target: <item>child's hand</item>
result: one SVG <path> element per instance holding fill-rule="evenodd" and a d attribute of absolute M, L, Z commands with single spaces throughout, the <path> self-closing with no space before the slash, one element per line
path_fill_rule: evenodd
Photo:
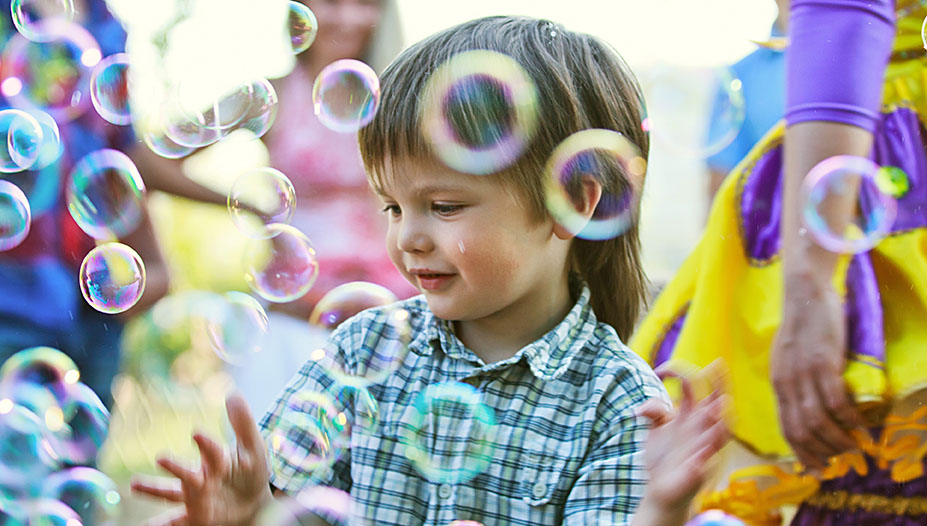
<path fill-rule="evenodd" d="M 684 377 L 680 377 L 683 395 L 677 414 L 662 401 L 653 399 L 646 402 L 639 408 L 638 413 L 654 422 L 645 447 L 646 464 L 650 479 L 647 487 L 645 499 L 665 510 L 687 511 L 692 500 L 705 482 L 709 474 L 709 459 L 727 443 L 729 432 L 723 419 L 724 397 L 717 388 L 706 399 L 696 402 L 690 382 Z M 658 370 L 658 376 L 678 376 L 671 373 Z"/>
<path fill-rule="evenodd" d="M 244 400 L 239 396 L 231 396 L 226 403 L 228 417 L 237 438 L 237 448 L 233 454 L 208 437 L 197 433 L 193 437 L 201 454 L 202 463 L 199 469 L 189 469 L 166 457 L 158 458 L 158 465 L 176 477 L 132 481 L 132 489 L 137 492 L 183 504 L 183 509 L 166 513 L 147 522 L 152 526 L 243 526 L 251 524 L 263 506 L 272 499 L 268 482 L 269 474 L 265 451 L 259 432 Z"/>

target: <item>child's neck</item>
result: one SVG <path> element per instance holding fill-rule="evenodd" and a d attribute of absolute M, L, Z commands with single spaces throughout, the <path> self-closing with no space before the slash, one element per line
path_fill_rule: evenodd
<path fill-rule="evenodd" d="M 561 322 L 570 311 L 574 302 L 571 297 L 568 285 L 564 283 L 553 290 L 532 294 L 490 316 L 478 320 L 454 321 L 455 335 L 467 348 L 471 350 L 486 364 L 505 360 L 515 355 L 520 349 L 537 340 Z"/>

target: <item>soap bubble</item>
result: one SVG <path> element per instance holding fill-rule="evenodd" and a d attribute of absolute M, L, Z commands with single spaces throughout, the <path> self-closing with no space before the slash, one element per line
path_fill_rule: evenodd
<path fill-rule="evenodd" d="M 87 154 L 74 165 L 67 182 L 66 191 L 69 212 L 77 224 L 85 233 L 98 240 L 109 240 L 122 237 L 133 232 L 142 221 L 145 186 L 137 168 L 128 156 L 118 150 L 102 149 Z"/>
<path fill-rule="evenodd" d="M 64 150 L 60 137 L 59 127 L 53 118 L 48 113 L 37 109 L 29 110 L 29 114 L 36 119 L 42 130 L 42 138 L 39 148 L 37 159 L 31 170 L 40 170 L 49 166 L 59 159 Z"/>
<path fill-rule="evenodd" d="M 546 166 L 546 204 L 554 219 L 577 237 L 593 240 L 602 240 L 616 237 L 624 233 L 634 222 L 647 164 L 636 147 L 619 133 L 610 130 L 590 129 L 572 134 L 556 148 Z M 602 194 L 591 218 L 587 220 L 582 213 L 584 182 L 599 181 L 602 186 Z"/>
<path fill-rule="evenodd" d="M 450 382 L 430 385 L 417 396 L 408 424 L 403 423 L 399 430 L 401 443 L 405 446 L 405 454 L 425 478 L 434 483 L 464 483 L 486 470 L 492 460 L 495 447 L 496 426 L 494 412 L 480 400 L 480 393 L 467 384 Z M 436 437 L 448 435 L 451 429 L 455 437 L 466 437 L 466 440 L 441 441 Z"/>
<path fill-rule="evenodd" d="M 373 283 L 357 281 L 343 284 L 332 289 L 323 296 L 316 304 L 309 318 L 309 323 L 329 330 L 334 329 L 348 318 L 368 308 L 383 306 L 396 302 L 397 298 L 389 289 Z"/>
<path fill-rule="evenodd" d="M 167 136 L 163 128 L 156 127 L 145 131 L 143 134 L 143 140 L 150 150 L 161 157 L 172 159 L 176 159 L 184 157 L 193 152 L 197 148 L 184 146 L 177 143 Z"/>
<path fill-rule="evenodd" d="M 256 522 L 257 526 L 300 526 L 304 524 L 313 524 L 317 522 L 319 517 L 324 517 L 327 524 L 334 526 L 363 526 L 364 522 L 357 516 L 353 501 L 348 493 L 334 488 L 322 486 L 311 486 L 301 491 L 295 498 L 288 498 L 278 499 L 261 512 Z"/>
<path fill-rule="evenodd" d="M 289 32 L 294 54 L 298 54 L 308 49 L 315 40 L 318 30 L 318 22 L 313 12 L 305 4 L 295 1 L 290 1 L 288 22 Z"/>
<path fill-rule="evenodd" d="M 63 462 L 73 465 L 86 465 L 95 463 L 98 454 L 107 436 L 110 418 L 109 412 L 96 393 L 87 385 L 79 382 L 69 387 L 68 395 L 61 407 L 61 426 L 50 425 L 47 417 L 46 423 L 52 431 L 56 431 L 51 441 L 51 447 Z"/>
<path fill-rule="evenodd" d="M 30 526 L 85 526 L 81 520 L 79 514 L 63 502 L 46 498 L 41 498 L 37 499 L 32 499 L 22 505 L 28 518 L 26 523 Z M 92 526 L 92 523 L 85 525 Z"/>
<path fill-rule="evenodd" d="M 244 84 L 228 92 L 206 101 L 191 102 L 195 100 L 195 85 L 182 83 L 177 87 L 177 104 L 182 113 L 182 117 L 201 126 L 210 132 L 212 136 L 219 138 L 223 135 L 215 132 L 229 131 L 244 118 L 252 105 L 253 83 Z M 197 146 L 197 144 L 189 144 L 189 146 Z"/>
<path fill-rule="evenodd" d="M 83 524 L 87 526 L 115 526 L 117 523 L 121 498 L 116 485 L 110 478 L 100 471 L 87 467 L 76 467 L 53 473 L 43 482 L 41 492 L 43 497 L 64 503 L 78 514 Z"/>
<path fill-rule="evenodd" d="M 313 89 L 314 111 L 323 125 L 334 131 L 344 133 L 352 133 L 367 125 L 373 118 L 379 105 L 380 93 L 379 79 L 373 69 L 365 63 L 351 59 L 341 59 L 330 64 L 321 71 L 315 81 Z"/>
<path fill-rule="evenodd" d="M 9 173 L 18 172 L 32 167 L 38 159 L 44 135 L 41 124 L 29 113 L 15 109 L 0 110 L 0 134 L 5 140 L 6 148 L 0 148 L 0 172 Z"/>
<path fill-rule="evenodd" d="M 31 222 L 31 208 L 27 198 L 20 188 L 8 181 L 0 180 L 0 251 L 12 249 L 22 243 L 29 233 Z"/>
<path fill-rule="evenodd" d="M 743 127 L 746 116 L 746 109 L 742 82 L 730 68 L 703 68 L 659 67 L 641 80 L 646 99 L 646 116 L 641 125 L 657 142 L 676 153 L 696 158 L 706 158 L 721 151 L 733 142 Z M 712 108 L 713 103 L 714 109 L 710 129 L 706 129 L 707 111 Z"/>
<path fill-rule="evenodd" d="M 515 60 L 503 54 L 486 50 L 477 50 L 458 54 L 443 64 L 430 76 L 425 91 L 422 118 L 423 133 L 435 153 L 444 164 L 457 171 L 473 174 L 486 174 L 498 171 L 514 163 L 520 156 L 534 135 L 538 126 L 537 90 L 531 78 Z"/>
<path fill-rule="evenodd" d="M 744 522 L 739 519 L 720 510 L 715 509 L 705 511 L 699 514 L 686 523 L 686 526 L 744 526 Z"/>
<path fill-rule="evenodd" d="M 266 134 L 273 124 L 276 118 L 278 101 L 276 92 L 270 82 L 264 78 L 251 84 L 252 94 L 250 107 L 242 119 L 238 126 L 239 129 L 246 129 L 254 133 L 257 138 L 261 137 Z"/>
<path fill-rule="evenodd" d="M 43 20 L 37 24 L 48 36 L 48 41 L 40 44 L 31 42 L 17 33 L 9 40 L 0 59 L 0 89 L 14 107 L 28 111 L 40 109 L 49 113 L 58 124 L 70 121 L 83 113 L 90 105 L 89 89 L 91 70 L 102 58 L 99 45 L 90 33 L 78 24 L 54 20 Z"/>
<path fill-rule="evenodd" d="M 244 235 L 254 238 L 263 239 L 270 237 L 275 230 L 268 230 L 268 224 L 289 224 L 295 212 L 296 202 L 296 191 L 290 180 L 281 172 L 269 167 L 262 167 L 241 175 L 233 184 L 230 190 L 227 203 L 233 222 Z"/>
<path fill-rule="evenodd" d="M 25 488 L 35 481 L 40 479 L 59 467 L 60 463 L 53 451 L 47 437 L 49 432 L 40 418 L 23 406 L 17 405 L 7 398 L 0 401 L 0 485 L 12 488 Z"/>
<path fill-rule="evenodd" d="M 343 385 L 358 388 L 362 388 L 381 383 L 400 368 L 408 355 L 412 336 L 412 331 L 409 312 L 403 308 L 401 302 L 380 308 L 376 313 L 365 314 L 376 320 L 377 327 L 382 325 L 375 345 L 365 346 L 354 354 L 352 363 L 347 366 L 337 347 L 329 343 L 313 351 L 309 359 L 320 363 L 327 373 Z"/>
<path fill-rule="evenodd" d="M 259 295 L 269 301 L 281 303 L 293 301 L 305 295 L 315 283 L 319 271 L 316 253 L 309 240 L 302 232 L 288 225 L 274 224 L 268 226 L 268 231 L 272 238 L 265 240 L 253 240 L 247 249 L 245 266 L 247 270 L 245 278 L 249 286 Z"/>
<path fill-rule="evenodd" d="M 50 20 L 69 22 L 73 19 L 75 11 L 72 0 L 11 0 L 11 16 L 13 23 L 18 32 L 31 41 L 40 42 L 48 41 L 52 37 L 43 31 L 41 21 Z"/>
<path fill-rule="evenodd" d="M 802 215 L 805 227 L 821 247 L 833 252 L 854 254 L 871 250 L 890 230 L 897 214 L 897 204 L 894 198 L 883 192 L 878 183 L 879 166 L 867 159 L 853 156 L 835 156 L 822 161 L 809 172 L 802 185 Z"/>
<path fill-rule="evenodd" d="M 273 472 L 282 472 L 297 473 L 307 478 L 329 468 L 337 459 L 345 442 L 340 436 L 345 427 L 338 422 L 339 412 L 330 397 L 324 394 L 300 389 L 286 397 L 284 408 L 267 428 L 269 430 L 265 438 L 270 457 L 271 468 Z"/>
<path fill-rule="evenodd" d="M 95 309 L 106 314 L 114 314 L 124 312 L 136 304 L 144 292 L 146 276 L 145 267 L 139 255 L 132 248 L 120 243 L 111 242 L 100 245 L 90 251 L 84 259 L 80 269 L 80 287 L 85 300 Z"/>
<path fill-rule="evenodd" d="M 90 83 L 90 91 L 92 104 L 101 117 L 112 124 L 121 125 L 128 125 L 132 119 L 129 104 L 128 74 L 129 68 L 129 58 L 127 54 L 119 53 L 107 57 L 99 62 L 92 71 Z"/>
<path fill-rule="evenodd" d="M 267 333 L 268 327 L 268 318 L 264 309 L 258 301 L 250 295 L 235 291 L 225 293 L 220 309 L 216 309 L 207 319 L 207 330 L 212 348 L 222 360 L 233 365 L 242 363 L 246 355 L 260 351 L 262 342 Z"/>
<path fill-rule="evenodd" d="M 64 402 L 67 398 L 71 386 L 77 384 L 80 378 L 80 372 L 72 359 L 58 349 L 44 346 L 39 346 L 21 350 L 6 360 L 0 368 L 0 383 L 7 385 L 23 382 L 36 384 L 50 390 L 59 402 Z"/>

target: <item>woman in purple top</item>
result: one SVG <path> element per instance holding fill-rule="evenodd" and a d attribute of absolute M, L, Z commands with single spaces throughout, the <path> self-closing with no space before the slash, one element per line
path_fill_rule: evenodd
<path fill-rule="evenodd" d="M 747 469 L 734 472 L 726 489 L 703 496 L 704 507 L 723 507 L 754 524 L 778 524 L 778 505 L 802 500 L 794 525 L 874 524 L 910 525 L 927 523 L 927 481 L 924 458 L 927 453 L 927 358 L 927 153 L 927 59 L 920 33 L 927 11 L 927 1 L 906 0 L 792 0 L 786 71 L 786 121 L 772 130 L 724 182 L 714 203 L 704 238 L 659 299 L 631 343 L 633 348 L 655 365 L 674 359 L 703 367 L 719 357 L 729 366 L 732 430 L 742 448 L 767 459 L 799 460 L 806 470 Z M 801 185 L 806 175 L 822 161 L 838 155 L 868 157 L 893 176 L 883 188 L 897 200 L 897 217 L 887 235 L 870 250 L 845 257 L 821 248 L 802 224 Z M 866 196 L 853 197 L 824 212 L 830 222 L 849 215 Z"/>

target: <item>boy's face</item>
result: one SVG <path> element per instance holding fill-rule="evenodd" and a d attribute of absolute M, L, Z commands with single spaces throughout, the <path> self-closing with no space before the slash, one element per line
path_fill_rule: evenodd
<path fill-rule="evenodd" d="M 557 237 L 551 219 L 537 221 L 519 201 L 512 190 L 506 188 L 493 176 L 475 176 L 456 172 L 436 162 L 420 161 L 405 161 L 395 164 L 385 181 L 381 196 L 388 219 L 387 247 L 391 260 L 404 276 L 423 293 L 433 313 L 440 318 L 457 321 L 482 320 L 504 312 L 508 320 L 531 315 L 532 306 L 548 304 L 556 289 L 566 282 L 566 262 L 569 243 Z"/>

